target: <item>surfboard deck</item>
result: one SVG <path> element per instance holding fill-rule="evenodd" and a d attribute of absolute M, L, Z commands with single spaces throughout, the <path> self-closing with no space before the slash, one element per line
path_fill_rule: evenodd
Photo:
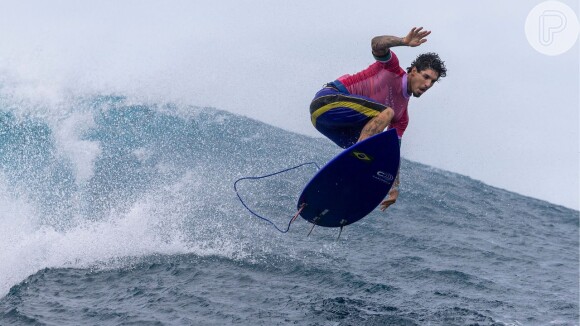
<path fill-rule="evenodd" d="M 390 129 L 353 145 L 342 152 L 321 168 L 305 187 L 298 201 L 298 210 L 304 205 L 300 215 L 306 220 L 317 225 L 327 227 L 342 227 L 358 221 L 374 210 L 384 199 L 393 184 L 398 171 L 400 160 L 400 150 L 398 138 L 395 129 Z"/>

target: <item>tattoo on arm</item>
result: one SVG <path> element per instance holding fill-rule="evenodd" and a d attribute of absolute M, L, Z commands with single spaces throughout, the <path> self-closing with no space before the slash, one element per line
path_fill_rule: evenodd
<path fill-rule="evenodd" d="M 403 38 L 399 37 L 385 35 L 383 36 L 378 36 L 373 38 L 371 44 L 373 54 L 377 56 L 382 56 L 386 55 L 391 47 L 397 46 L 401 46 L 406 45 L 403 40 Z"/>
<path fill-rule="evenodd" d="M 358 140 L 359 142 L 367 138 L 377 134 L 381 132 L 387 126 L 390 121 L 389 117 L 380 115 L 374 118 L 367 123 L 362 130 Z"/>

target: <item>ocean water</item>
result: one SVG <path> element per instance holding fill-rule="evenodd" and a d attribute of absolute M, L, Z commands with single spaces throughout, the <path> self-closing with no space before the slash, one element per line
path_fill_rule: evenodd
<path fill-rule="evenodd" d="M 118 95 L 72 98 L 64 102 L 41 104 L 0 97 L 0 325 L 579 325 L 579 212 L 492 187 L 466 177 L 403 159 L 401 175 L 402 185 L 398 202 L 386 212 L 377 211 L 345 229 L 338 240 L 338 229 L 317 228 L 307 237 L 310 225 L 299 217 L 286 235 L 276 231 L 272 226 L 250 215 L 239 202 L 232 185 L 239 177 L 263 175 L 306 162 L 325 163 L 340 151 L 332 142 L 287 132 L 245 117 L 210 108 L 200 108 L 177 104 L 136 102 Z M 297 196 L 316 169 L 310 165 L 265 179 L 240 182 L 240 192 L 251 207 L 283 228 L 295 212 Z"/>

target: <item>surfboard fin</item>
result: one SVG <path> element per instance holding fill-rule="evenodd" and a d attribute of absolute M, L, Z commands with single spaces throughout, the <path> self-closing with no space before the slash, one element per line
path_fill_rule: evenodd
<path fill-rule="evenodd" d="M 340 226 L 339 234 L 338 235 L 337 240 L 339 240 L 342 232 L 343 231 L 343 227 L 345 226 Z"/>
<path fill-rule="evenodd" d="M 306 235 L 309 236 L 312 232 L 313 230 L 316 225 L 314 222 L 308 234 Z"/>
<path fill-rule="evenodd" d="M 342 219 L 340 222 L 340 230 L 338 235 L 337 240 L 341 238 L 340 237 L 344 227 L 348 222 L 346 219 Z"/>

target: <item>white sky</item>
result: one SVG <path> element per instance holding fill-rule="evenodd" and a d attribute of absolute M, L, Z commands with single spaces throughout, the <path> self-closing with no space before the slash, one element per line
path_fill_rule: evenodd
<path fill-rule="evenodd" d="M 527 43 L 524 26 L 527 15 L 539 1 L 372 1 L 255 0 L 249 1 L 147 1 L 10 1 L 0 0 L 0 68 L 1 80 L 15 84 L 15 92 L 23 96 L 58 98 L 64 93 L 118 92 L 130 96 L 158 101 L 176 101 L 199 106 L 211 106 L 251 117 L 288 130 L 314 136 L 320 136 L 310 124 L 308 110 L 310 100 L 321 85 L 344 74 L 358 72 L 371 64 L 370 38 L 384 34 L 403 36 L 414 26 L 423 26 L 432 31 L 427 43 L 417 48 L 394 48 L 404 69 L 421 52 L 438 52 L 448 67 L 448 76 L 419 99 L 412 98 L 409 105 L 410 123 L 403 140 L 403 156 L 408 159 L 466 175 L 492 185 L 573 208 L 579 209 L 580 130 L 579 44 L 563 55 L 552 57 L 539 54 Z M 569 6 L 578 14 L 578 1 L 561 1 Z"/>

